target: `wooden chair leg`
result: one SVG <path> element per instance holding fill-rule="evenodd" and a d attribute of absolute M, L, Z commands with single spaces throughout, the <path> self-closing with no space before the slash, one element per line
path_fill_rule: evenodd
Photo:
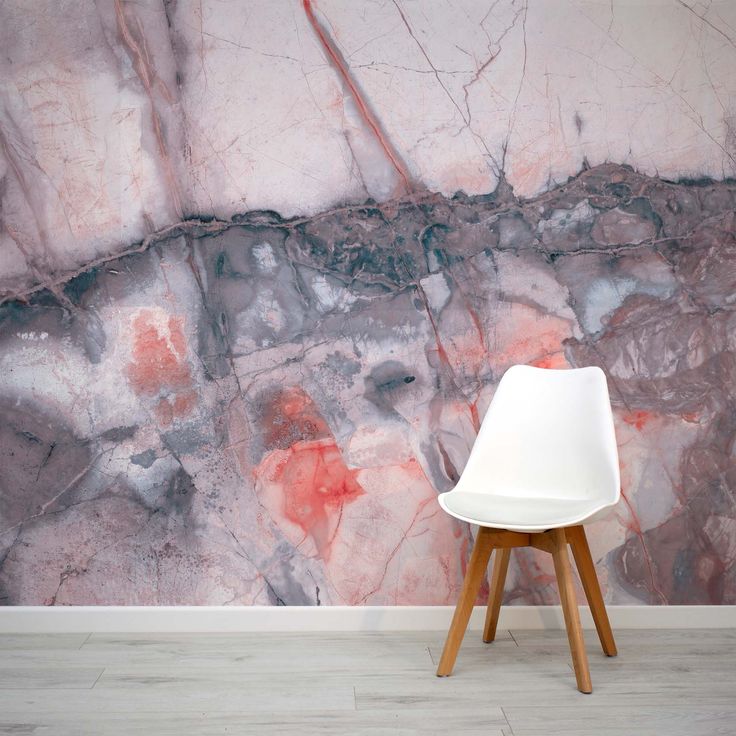
<path fill-rule="evenodd" d="M 499 616 L 503 595 L 504 587 L 511 551 L 509 548 L 496 548 L 494 555 L 494 563 L 492 577 L 490 584 L 489 595 L 484 628 L 483 635 L 483 641 L 487 643 L 492 642 L 495 638 Z"/>
<path fill-rule="evenodd" d="M 553 542 L 552 552 L 561 601 L 578 689 L 584 693 L 591 693 L 592 689 L 587 656 L 575 593 L 572 574 L 568 552 L 565 530 L 563 528 L 551 530 L 550 534 Z"/>
<path fill-rule="evenodd" d="M 570 544 L 581 581 L 604 653 L 608 656 L 616 656 L 617 650 L 601 592 L 593 561 L 583 526 L 575 526 L 566 529 L 566 536 Z"/>
<path fill-rule="evenodd" d="M 487 568 L 488 563 L 493 547 L 492 531 L 485 527 L 480 527 L 471 555 L 460 596 L 454 614 L 437 671 L 437 676 L 449 676 L 452 672 L 460 645 L 461 645 L 480 585 Z"/>

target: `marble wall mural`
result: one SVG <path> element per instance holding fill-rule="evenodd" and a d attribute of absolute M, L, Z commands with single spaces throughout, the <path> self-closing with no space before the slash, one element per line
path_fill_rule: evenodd
<path fill-rule="evenodd" d="M 617 423 L 624 497 L 615 514 L 591 528 L 591 543 L 608 601 L 621 604 L 736 603 L 736 180 L 736 6 L 728 2 L 383 2 L 127 3 L 6 3 L 0 11 L 0 217 L 0 604 L 79 604 L 448 604 L 458 595 L 472 530 L 441 513 L 435 499 L 457 479 L 503 370 L 515 363 L 560 367 L 599 364 L 608 374 Z M 527 549 L 512 557 L 507 603 L 555 603 L 554 572 L 544 554 Z"/>

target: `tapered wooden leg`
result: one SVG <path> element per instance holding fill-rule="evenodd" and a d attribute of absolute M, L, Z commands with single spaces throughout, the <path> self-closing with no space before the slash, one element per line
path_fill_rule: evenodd
<path fill-rule="evenodd" d="M 575 596 L 572 573 L 567 548 L 565 529 L 555 529 L 550 532 L 553 543 L 552 553 L 562 606 L 578 689 L 585 694 L 593 691 L 590 677 L 587 657 L 577 603 Z"/>
<path fill-rule="evenodd" d="M 566 535 L 571 547 L 581 581 L 604 653 L 608 656 L 616 656 L 617 650 L 601 592 L 599 583 L 583 526 L 576 526 L 565 529 Z"/>
<path fill-rule="evenodd" d="M 493 641 L 495 637 L 503 595 L 504 587 L 511 551 L 509 548 L 496 548 L 494 555 L 494 562 L 483 634 L 483 641 L 487 643 Z"/>
<path fill-rule="evenodd" d="M 454 666 L 459 648 L 462 642 L 480 585 L 486 570 L 493 547 L 492 533 L 485 527 L 481 527 L 476 538 L 466 573 L 461 593 L 454 614 L 437 671 L 437 676 L 449 676 Z"/>

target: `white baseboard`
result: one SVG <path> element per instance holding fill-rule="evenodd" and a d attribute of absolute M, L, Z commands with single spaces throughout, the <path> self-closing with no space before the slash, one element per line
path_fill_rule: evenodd
<path fill-rule="evenodd" d="M 8 606 L 0 608 L 0 633 L 53 633 L 132 632 L 170 633 L 177 632 L 285 632 L 427 630 L 447 630 L 454 610 L 449 606 L 309 607 L 305 606 L 283 607 L 253 606 L 249 607 L 189 606 L 154 607 L 134 606 L 64 606 L 57 607 Z M 736 628 L 736 606 L 609 606 L 607 610 L 613 627 L 619 629 Z M 499 628 L 514 629 L 563 629 L 564 625 L 560 606 L 506 606 L 501 609 Z M 471 617 L 470 629 L 481 629 L 483 624 L 484 608 L 477 605 Z M 584 628 L 594 628 L 588 607 L 580 606 Z"/>

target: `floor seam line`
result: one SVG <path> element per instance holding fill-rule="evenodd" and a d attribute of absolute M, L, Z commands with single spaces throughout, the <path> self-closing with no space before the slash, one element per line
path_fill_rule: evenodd
<path fill-rule="evenodd" d="M 514 732 L 513 728 L 507 716 L 503 707 L 499 706 L 500 709 L 504 718 L 504 719 L 508 725 L 508 727 L 512 736 L 513 736 Z"/>
<path fill-rule="evenodd" d="M 92 685 L 89 689 L 93 689 L 99 681 L 106 669 L 106 668 L 103 667 L 100 673 L 93 684 Z"/>

